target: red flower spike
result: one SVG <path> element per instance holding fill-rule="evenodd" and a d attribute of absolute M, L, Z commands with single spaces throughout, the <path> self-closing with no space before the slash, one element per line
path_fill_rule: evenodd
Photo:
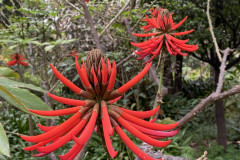
<path fill-rule="evenodd" d="M 103 58 L 101 58 L 102 66 L 102 84 L 105 85 L 106 85 L 107 81 L 107 68 Z"/>
<path fill-rule="evenodd" d="M 182 21 L 172 27 L 172 30 L 175 30 L 176 29 L 183 24 L 188 17 L 187 15 Z"/>
<path fill-rule="evenodd" d="M 116 64 L 117 63 L 113 62 L 112 67 L 112 71 L 111 75 L 109 79 L 109 83 L 107 89 L 108 91 L 112 90 L 116 79 Z"/>
<path fill-rule="evenodd" d="M 57 127 L 58 126 L 44 126 L 38 123 L 37 124 L 37 125 L 42 131 L 47 132 Z"/>
<path fill-rule="evenodd" d="M 37 110 L 27 109 L 31 112 L 39 115 L 46 116 L 58 116 L 71 114 L 75 113 L 80 110 L 81 107 L 80 106 L 76 106 L 78 107 L 74 107 L 65 109 L 55 110 L 49 111 L 43 110 L 45 111 L 39 110 Z"/>
<path fill-rule="evenodd" d="M 158 33 L 154 33 L 140 34 L 132 33 L 132 35 L 139 37 L 149 37 L 154 36 Z"/>
<path fill-rule="evenodd" d="M 148 63 L 142 71 L 136 76 L 132 79 L 117 90 L 120 94 L 122 94 L 132 87 L 134 85 L 140 81 L 146 74 L 149 70 L 152 64 L 153 63 Z"/>
<path fill-rule="evenodd" d="M 62 83 L 68 87 L 73 91 L 78 94 L 79 93 L 81 92 L 81 89 L 75 85 L 61 74 L 51 63 L 50 65 L 55 75 Z"/>
<path fill-rule="evenodd" d="M 140 118 L 148 118 L 156 114 L 157 112 L 160 108 L 160 106 L 157 107 L 152 110 L 148 111 L 134 111 L 122 108 L 119 107 L 121 111 L 122 110 L 124 112 L 125 112 L 133 116 Z"/>
<path fill-rule="evenodd" d="M 160 130 L 164 131 L 166 130 L 170 130 L 178 126 L 179 123 L 178 122 L 173 124 L 161 124 L 153 123 L 146 121 L 143 120 L 138 118 L 126 113 L 127 112 L 122 112 L 121 117 L 125 118 L 124 119 L 133 123 L 141 126 L 147 128 L 155 130 Z"/>
<path fill-rule="evenodd" d="M 113 136 L 114 132 L 114 130 L 110 122 L 110 120 L 107 109 L 107 105 L 105 101 L 101 101 L 101 105 L 102 113 L 101 111 L 102 115 L 102 119 L 103 117 L 106 121 L 105 120 L 106 125 L 106 129 L 107 129 L 109 135 L 112 136 Z"/>
<path fill-rule="evenodd" d="M 149 24 L 140 28 L 144 28 L 144 32 L 147 32 L 154 28 L 157 30 L 153 33 L 143 33 L 145 34 L 137 33 L 131 33 L 135 36 L 140 37 L 149 37 L 153 36 L 152 38 L 146 41 L 138 43 L 133 43 L 131 42 L 132 45 L 140 48 L 138 52 L 134 52 L 140 56 L 137 60 L 140 60 L 147 56 L 152 54 L 152 56 L 149 60 L 148 62 L 152 61 L 154 58 L 160 54 L 163 48 L 170 54 L 175 56 L 176 55 L 186 56 L 188 54 L 182 53 L 181 49 L 182 50 L 189 52 L 197 51 L 198 47 L 197 45 L 191 45 L 185 46 L 188 40 L 182 40 L 175 38 L 175 36 L 184 35 L 188 34 L 194 31 L 193 29 L 188 31 L 183 32 L 173 33 L 173 31 L 182 25 L 187 18 L 189 16 L 187 16 L 181 21 L 177 24 L 174 23 L 172 17 L 173 13 L 169 13 L 168 9 L 156 8 L 154 11 L 150 9 L 151 15 L 152 13 L 152 18 L 149 18 L 146 14 L 146 18 L 145 21 Z"/>
<path fill-rule="evenodd" d="M 118 89 L 113 89 L 117 74 L 116 63 L 112 61 L 112 67 L 110 61 L 104 57 L 104 54 L 98 50 L 91 50 L 87 55 L 86 64 L 83 60 L 82 66 L 79 65 L 76 57 L 75 60 L 75 64 L 81 80 L 86 91 L 79 88 L 67 79 L 52 66 L 51 66 L 55 75 L 67 86 L 79 95 L 86 99 L 84 100 L 72 99 L 61 97 L 48 93 L 49 96 L 55 100 L 61 103 L 74 106 L 66 109 L 48 111 L 34 110 L 29 110 L 32 112 L 39 115 L 50 116 L 57 116 L 73 114 L 70 118 L 61 124 L 56 126 L 43 126 L 39 124 L 37 126 L 45 132 L 39 135 L 33 136 L 21 136 L 25 141 L 37 143 L 33 145 L 25 148 L 24 149 L 29 151 L 36 150 L 41 153 L 34 155 L 38 157 L 46 155 L 56 150 L 67 143 L 69 141 L 73 140 L 77 143 L 64 155 L 58 156 L 62 160 L 73 160 L 90 138 L 94 129 L 98 128 L 96 133 L 102 135 L 105 141 L 106 146 L 111 157 L 113 158 L 118 154 L 113 148 L 110 137 L 114 132 L 114 128 L 118 130 L 117 133 L 129 148 L 142 159 L 152 159 L 135 146 L 121 129 L 119 125 L 128 130 L 135 136 L 153 145 L 162 147 L 168 144 L 169 142 L 163 142 L 156 140 L 165 137 L 173 136 L 177 132 L 161 132 L 164 130 L 174 129 L 179 123 L 168 125 L 152 123 L 155 121 L 145 121 L 139 118 L 146 118 L 155 114 L 159 108 L 158 107 L 150 111 L 132 111 L 124 109 L 112 104 L 120 99 L 123 93 L 130 89 L 135 84 L 139 82 L 147 73 L 151 66 L 151 63 L 147 64 L 143 70 L 128 82 Z M 153 51 L 159 48 L 157 44 L 165 42 L 162 36 L 150 40 L 148 46 L 141 46 L 145 50 L 139 52 Z M 172 41 L 176 47 L 180 45 L 185 48 L 190 49 L 197 47 L 193 45 L 187 45 L 183 43 L 176 43 Z M 148 54 L 144 52 L 144 56 Z M 101 115 L 97 116 L 99 112 Z M 113 119 L 114 117 L 118 122 Z M 156 47 L 153 49 L 150 47 Z M 96 76 L 96 71 L 98 71 Z"/>
<path fill-rule="evenodd" d="M 70 99 L 57 96 L 53 95 L 54 94 L 47 93 L 51 98 L 61 103 L 69 105 L 78 106 L 86 106 L 87 105 L 87 101 L 79 100 Z"/>
<path fill-rule="evenodd" d="M 7 63 L 8 66 L 12 66 L 16 64 L 26 66 L 28 66 L 28 63 L 22 61 L 26 60 L 21 54 L 17 53 L 16 53 L 12 55 L 11 56 L 12 60 Z"/>
<path fill-rule="evenodd" d="M 131 150 L 140 158 L 143 160 L 156 160 L 154 159 L 153 158 L 149 156 L 137 147 L 129 138 L 118 125 L 117 127 L 116 125 L 115 129 L 118 134 L 123 141 L 129 148 Z M 161 160 L 160 158 L 159 160 Z"/>
<path fill-rule="evenodd" d="M 59 158 L 62 160 L 73 160 L 78 153 L 80 152 L 84 145 L 81 145 L 75 144 L 69 152 L 64 155 L 59 155 Z"/>
<path fill-rule="evenodd" d="M 113 146 L 112 148 L 111 140 L 109 134 L 107 130 L 107 125 L 105 120 L 103 117 L 102 122 L 103 130 L 105 142 L 107 147 L 108 153 L 109 151 L 109 156 L 110 154 L 111 158 L 117 157 L 116 156 L 118 152 L 119 151 L 114 151 Z"/>
<path fill-rule="evenodd" d="M 96 103 L 93 109 L 91 118 L 90 119 L 87 125 L 84 129 L 82 133 L 79 138 L 76 138 L 73 134 L 73 140 L 77 143 L 81 145 L 84 145 L 88 140 L 91 136 L 92 131 L 93 131 L 95 124 L 98 114 L 99 110 L 99 105 L 100 104 Z"/>
<path fill-rule="evenodd" d="M 123 127 L 127 130 L 132 134 L 141 140 L 153 146 L 160 147 L 166 147 L 171 141 L 172 140 L 164 141 L 159 141 L 154 139 L 150 137 L 145 134 L 144 134 L 138 130 L 130 124 L 120 116 L 117 120 L 121 125 Z"/>
<path fill-rule="evenodd" d="M 34 143 L 49 139 L 50 138 L 56 134 L 57 133 L 63 131 L 63 132 L 65 131 L 67 126 L 68 126 L 75 121 L 81 117 L 81 113 L 79 112 L 77 113 L 66 121 L 54 129 L 48 132 L 46 132 L 42 134 L 35 136 L 21 136 L 21 138 L 27 141 L 32 142 L 36 142 Z"/>
<path fill-rule="evenodd" d="M 76 136 L 79 132 L 80 131 L 84 128 L 89 118 L 90 114 L 89 114 L 83 118 L 72 130 L 58 140 L 44 147 L 41 147 L 37 148 L 37 151 L 45 153 L 49 153 L 54 151 L 65 144 L 72 139 L 72 136 Z"/>
<path fill-rule="evenodd" d="M 84 74 L 84 73 L 83 69 L 80 68 L 77 57 L 75 57 L 75 63 L 77 71 L 81 81 L 83 84 L 85 88 L 89 89 L 91 86 L 87 78 Z"/>
<path fill-rule="evenodd" d="M 194 31 L 194 29 L 191 30 L 182 32 L 175 33 L 171 33 L 175 36 L 185 35 L 190 33 Z"/>
<path fill-rule="evenodd" d="M 114 104 L 116 102 L 121 99 L 122 96 L 120 96 L 114 99 L 109 101 L 110 104 Z"/>

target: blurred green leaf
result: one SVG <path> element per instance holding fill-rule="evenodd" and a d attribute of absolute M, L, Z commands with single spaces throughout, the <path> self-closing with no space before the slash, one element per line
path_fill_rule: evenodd
<path fill-rule="evenodd" d="M 28 90 L 15 87 L 5 86 L 4 87 L 0 85 L 0 96 L 2 97 L 14 106 L 23 111 L 27 113 L 31 113 L 27 110 L 29 109 L 38 110 L 52 110 L 49 106 L 44 103 L 40 98 L 28 91 Z M 49 117 L 41 116 L 40 117 L 48 118 L 52 118 L 54 117 Z"/>
<path fill-rule="evenodd" d="M 35 91 L 43 93 L 44 91 L 42 88 L 34 86 L 35 85 L 29 84 L 28 84 L 12 80 L 2 77 L 0 77 L 0 85 L 3 86 L 8 86 L 15 87 L 24 88 L 26 89 Z"/>
<path fill-rule="evenodd" d="M 10 152 L 8 140 L 4 129 L 0 121 L 0 153 L 9 157 L 10 157 Z"/>
<path fill-rule="evenodd" d="M 17 73 L 13 70 L 7 67 L 0 67 L 0 76 L 6 77 L 19 79 L 19 77 L 18 73 Z M 0 83 L 1 85 L 1 80 Z"/>

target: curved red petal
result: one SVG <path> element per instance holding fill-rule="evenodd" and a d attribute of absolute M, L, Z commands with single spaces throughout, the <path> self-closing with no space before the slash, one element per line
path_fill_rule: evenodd
<path fill-rule="evenodd" d="M 82 107 L 78 106 L 77 107 L 67 108 L 68 109 L 53 110 L 49 111 L 43 110 L 37 110 L 27 109 L 31 112 L 39 115 L 48 116 L 58 116 L 72 114 L 77 112 Z"/>
<path fill-rule="evenodd" d="M 87 102 L 83 100 L 68 99 L 68 98 L 61 97 L 48 93 L 47 93 L 51 98 L 61 103 L 69 105 L 78 106 L 86 106 Z"/>

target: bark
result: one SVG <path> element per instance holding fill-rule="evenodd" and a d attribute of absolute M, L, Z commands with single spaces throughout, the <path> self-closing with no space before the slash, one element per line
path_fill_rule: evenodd
<path fill-rule="evenodd" d="M 165 74 L 164 72 L 164 78 L 163 82 L 165 82 L 162 84 L 168 88 L 168 94 L 171 95 L 173 94 L 173 79 L 172 70 L 171 63 L 170 54 L 167 54 L 166 58 L 165 59 L 165 63 L 164 70 Z"/>
<path fill-rule="evenodd" d="M 224 113 L 224 108 L 223 101 L 222 99 L 215 101 L 215 114 L 217 129 L 217 136 L 218 144 L 224 146 L 225 150 L 227 146 L 226 126 L 226 125 Z M 215 85 L 217 85 L 220 71 L 219 70 L 215 70 Z"/>
<path fill-rule="evenodd" d="M 176 58 L 176 70 L 175 74 L 174 87 L 174 93 L 179 92 L 181 91 L 182 87 L 182 67 L 183 57 L 179 55 L 177 55 Z"/>

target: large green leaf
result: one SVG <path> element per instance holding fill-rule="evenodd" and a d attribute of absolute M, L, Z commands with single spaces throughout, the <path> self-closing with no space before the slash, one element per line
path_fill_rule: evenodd
<path fill-rule="evenodd" d="M 0 154 L 6 155 L 6 156 L 10 157 L 10 153 L 8 140 L 4 129 L 0 121 Z"/>
<path fill-rule="evenodd" d="M 29 109 L 40 110 L 52 110 L 49 106 L 44 103 L 40 98 L 28 91 L 28 90 L 10 86 L 1 86 L 0 84 L 0 96 L 3 97 L 3 98 L 14 106 L 23 111 L 27 113 L 31 113 L 27 110 Z M 52 118 L 54 117 L 49 117 L 41 116 L 40 117 L 48 118 Z M 56 116 L 55 118 L 57 118 Z"/>
<path fill-rule="evenodd" d="M 6 77 L 19 79 L 19 77 L 18 73 L 17 73 L 13 70 L 7 67 L 0 67 L 0 76 Z"/>
<path fill-rule="evenodd" d="M 13 87 L 26 88 L 26 89 L 35 91 L 42 92 L 43 94 L 44 90 L 42 88 L 34 86 L 35 85 L 29 84 L 28 84 L 12 80 L 6 79 L 8 78 L 0 77 L 0 85 L 3 86 L 9 86 Z"/>

